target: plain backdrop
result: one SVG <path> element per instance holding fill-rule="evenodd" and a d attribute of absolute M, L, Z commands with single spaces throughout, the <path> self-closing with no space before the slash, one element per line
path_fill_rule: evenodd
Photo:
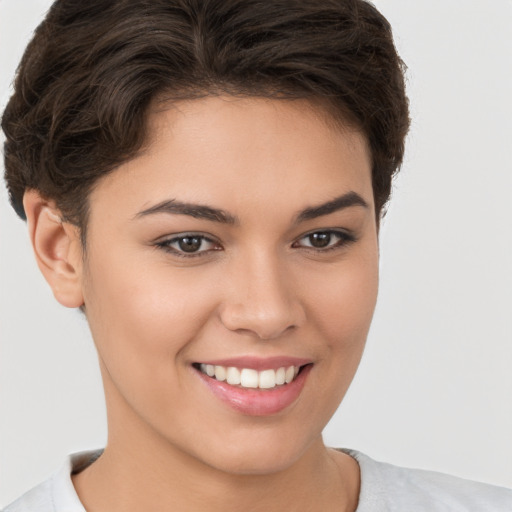
<path fill-rule="evenodd" d="M 375 3 L 393 24 L 398 49 L 408 66 L 408 90 L 413 121 L 405 160 L 381 234 L 381 286 L 378 306 L 363 362 L 347 397 L 324 433 L 327 444 L 360 449 L 375 458 L 406 466 L 427 468 L 512 487 L 512 98 L 512 0 L 380 0 Z M 106 438 L 105 414 L 99 372 L 86 322 L 78 312 L 58 306 L 34 263 L 24 223 L 11 211 L 3 184 L 0 194 L 0 506 L 6 503 L 56 470 L 69 452 L 103 446 Z M 14 70 L 31 33 L 51 2 L 47 0 L 0 0 L 0 104 L 7 102 Z"/>

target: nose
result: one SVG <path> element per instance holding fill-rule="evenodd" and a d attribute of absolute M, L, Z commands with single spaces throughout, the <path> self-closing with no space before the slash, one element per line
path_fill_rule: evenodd
<path fill-rule="evenodd" d="M 277 259 L 260 255 L 253 257 L 231 268 L 226 296 L 220 309 L 220 318 L 223 325 L 229 330 L 244 334 L 250 334 L 262 340 L 270 340 L 278 338 L 284 334 L 301 326 L 305 319 L 305 312 L 297 291 L 297 281 Z"/>

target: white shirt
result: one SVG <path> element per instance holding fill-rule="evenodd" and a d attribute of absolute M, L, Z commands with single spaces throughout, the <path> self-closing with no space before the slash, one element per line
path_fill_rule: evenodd
<path fill-rule="evenodd" d="M 471 481 L 435 472 L 404 468 L 376 461 L 355 450 L 343 450 L 358 462 L 361 472 L 361 488 L 358 506 L 356 512 L 512 512 L 512 490 Z M 89 465 L 100 455 L 102 451 L 78 453 L 70 456 L 63 467 L 49 479 L 25 494 L 6 508 L 3 512 L 86 512 L 76 493 L 71 480 L 71 473 L 80 471 Z"/>

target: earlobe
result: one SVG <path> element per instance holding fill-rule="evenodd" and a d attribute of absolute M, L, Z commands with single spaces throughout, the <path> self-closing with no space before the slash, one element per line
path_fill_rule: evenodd
<path fill-rule="evenodd" d="M 68 308 L 76 308 L 83 305 L 82 280 L 82 263 L 81 246 L 78 228 L 62 220 L 53 202 L 46 200 L 36 190 L 29 190 L 25 192 L 23 202 L 28 224 L 29 234 L 38 266 L 46 280 L 49 284 L 57 301 Z"/>

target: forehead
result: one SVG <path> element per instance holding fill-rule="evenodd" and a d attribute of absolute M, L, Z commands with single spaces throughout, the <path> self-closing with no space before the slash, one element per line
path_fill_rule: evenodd
<path fill-rule="evenodd" d="M 232 208 L 247 208 L 261 202 L 287 202 L 292 207 L 322 201 L 350 191 L 361 193 L 371 206 L 371 159 L 365 137 L 359 131 L 327 121 L 324 111 L 305 100 L 273 100 L 257 98 L 207 97 L 173 104 L 167 108 L 154 109 L 149 116 L 147 147 L 138 157 L 124 164 L 104 179 L 91 195 L 91 206 L 93 211 L 95 201 L 108 197 L 124 197 L 124 205 L 136 209 L 142 209 L 154 202 L 175 198 L 182 200 L 207 203 L 223 203 Z"/>

